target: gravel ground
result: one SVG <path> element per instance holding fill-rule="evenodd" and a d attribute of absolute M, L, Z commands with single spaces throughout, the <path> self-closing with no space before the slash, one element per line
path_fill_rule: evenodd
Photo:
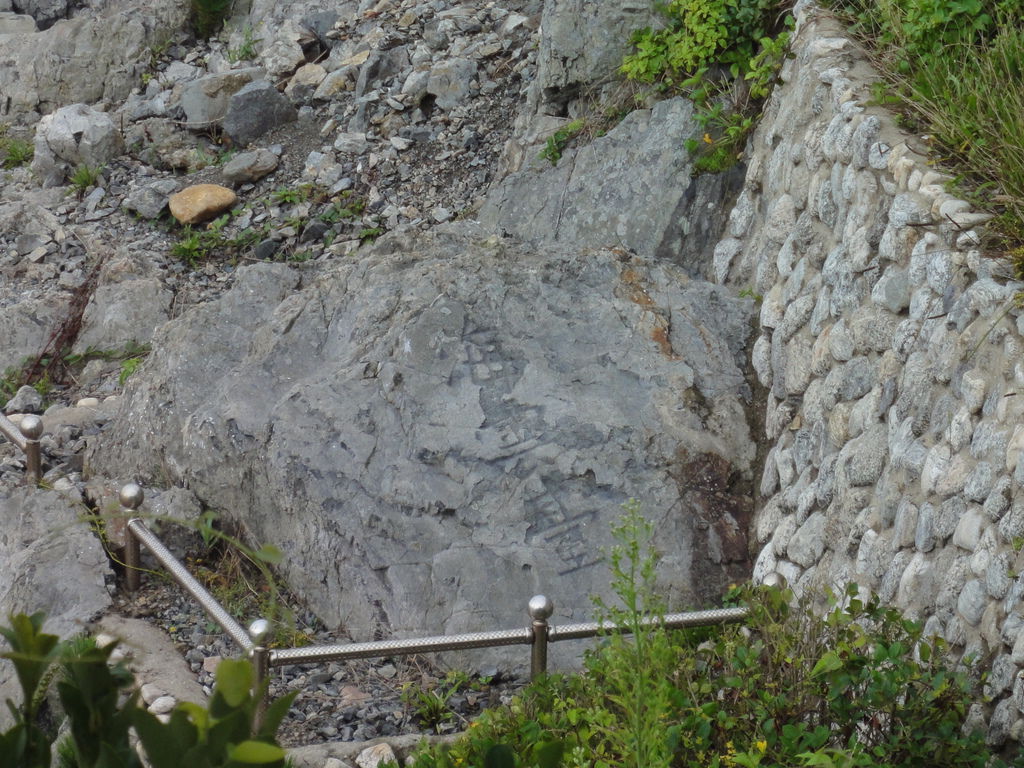
<path fill-rule="evenodd" d="M 506 703 L 527 681 L 520 678 L 499 677 L 496 670 L 483 670 L 485 676 L 448 672 L 429 656 L 405 656 L 277 667 L 271 673 L 270 695 L 273 699 L 292 691 L 299 692 L 278 734 L 282 745 L 294 746 L 334 741 L 361 741 L 404 734 L 442 734 L 460 731 L 486 708 Z M 213 686 L 213 673 L 220 658 L 239 656 L 239 649 L 205 615 L 196 601 L 175 583 L 165 578 L 147 576 L 138 594 L 119 593 L 115 608 L 122 615 L 146 619 L 167 632 L 207 693 Z M 293 604 L 296 623 L 307 640 L 316 645 L 353 642 L 346 634 L 326 630 L 309 612 Z M 427 708 L 435 710 L 439 717 L 425 720 L 421 716 Z M 447 695 L 456 676 L 463 682 Z"/>

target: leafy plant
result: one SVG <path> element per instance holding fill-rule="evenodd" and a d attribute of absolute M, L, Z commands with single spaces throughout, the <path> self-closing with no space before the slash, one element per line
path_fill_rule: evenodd
<path fill-rule="evenodd" d="M 459 740 L 448 746 L 423 747 L 414 759 L 415 768 L 449 768 L 487 764 L 496 759 L 509 766 L 672 766 L 682 768 L 825 766 L 896 768 L 915 765 L 979 768 L 1005 765 L 985 745 L 983 734 L 964 729 L 964 719 L 973 698 L 968 678 L 944 665 L 945 646 L 939 638 L 924 637 L 921 627 L 875 599 L 861 600 L 855 585 L 831 599 L 832 607 L 823 617 L 811 609 L 811 599 L 797 601 L 789 590 L 744 587 L 732 591 L 726 598 L 749 607 L 745 624 L 672 632 L 648 627 L 646 618 L 659 615 L 662 606 L 650 591 L 654 564 L 649 546 L 650 529 L 632 504 L 616 532 L 619 542 L 611 552 L 612 580 L 619 604 L 601 609 L 605 616 L 634 630 L 633 640 L 612 634 L 588 654 L 582 675 L 548 675 L 532 683 L 506 707 L 486 711 Z"/>
<path fill-rule="evenodd" d="M 445 724 L 455 722 L 457 715 L 451 704 L 453 697 L 461 691 L 471 688 L 486 685 L 490 678 L 482 678 L 475 682 L 467 673 L 457 670 L 451 670 L 446 673 L 445 677 L 434 685 L 428 685 L 409 682 L 403 685 L 401 696 L 402 702 L 411 709 L 421 725 L 435 729 L 438 733 L 442 732 Z"/>
<path fill-rule="evenodd" d="M 7 704 L 14 718 L 14 726 L 0 736 L 0 768 L 22 768 L 27 765 L 47 768 L 50 764 L 50 739 L 38 724 L 37 715 L 45 693 L 44 681 L 47 671 L 58 655 L 58 636 L 41 632 L 45 614 L 37 613 L 32 615 L 18 614 L 9 617 L 9 627 L 0 627 L 0 633 L 8 642 L 10 650 L 0 654 L 0 658 L 13 662 L 22 693 L 22 705 L 18 707 L 8 699 Z"/>
<path fill-rule="evenodd" d="M 72 174 L 69 178 L 69 182 L 76 192 L 76 194 L 80 197 L 91 187 L 95 186 L 99 180 L 103 169 L 83 163 L 77 166 Z"/>
<path fill-rule="evenodd" d="M 120 370 L 118 378 L 118 386 L 123 387 L 128 378 L 134 374 L 145 358 L 140 356 L 138 357 L 132 357 L 122 360 L 120 364 Z"/>
<path fill-rule="evenodd" d="M 227 55 L 229 61 L 233 63 L 255 59 L 257 55 L 257 46 L 261 39 L 255 37 L 255 32 L 252 26 L 248 24 L 243 28 L 243 39 L 237 48 L 229 48 Z"/>
<path fill-rule="evenodd" d="M 178 768 L 183 765 L 207 768 L 232 768 L 251 765 L 284 766 L 285 752 L 276 742 L 274 736 L 296 693 L 291 693 L 273 702 L 268 708 L 259 727 L 255 727 L 261 697 L 252 693 L 253 667 L 248 661 L 225 659 L 218 666 L 215 676 L 216 682 L 207 708 L 188 702 L 179 703 L 171 714 L 169 722 L 163 723 L 154 715 L 143 709 L 135 709 L 133 721 L 152 768 Z"/>
<path fill-rule="evenodd" d="M 563 151 L 568 145 L 585 127 L 585 120 L 577 119 L 560 128 L 546 140 L 545 146 L 541 153 L 541 157 L 548 160 L 553 165 L 557 165 Z"/>
<path fill-rule="evenodd" d="M 363 243 L 372 242 L 378 238 L 385 231 L 380 227 L 368 227 L 362 229 L 358 234 L 359 240 Z"/>
<path fill-rule="evenodd" d="M 15 168 L 30 163 L 34 155 L 34 147 L 32 143 L 23 139 L 0 137 L 0 149 L 4 154 L 3 167 L 7 169 Z"/>
<path fill-rule="evenodd" d="M 760 104 L 770 91 L 788 50 L 789 34 L 785 29 L 793 24 L 792 17 L 784 12 L 785 4 L 779 0 L 673 0 L 661 8 L 667 19 L 665 28 L 639 30 L 630 38 L 635 50 L 624 59 L 620 70 L 629 79 L 654 85 L 663 90 L 675 90 L 688 94 L 697 108 L 696 117 L 705 128 L 704 141 L 694 140 L 687 142 L 688 149 L 697 156 L 695 172 L 719 172 L 732 166 L 741 155 L 743 146 L 759 115 Z M 743 94 L 726 79 L 724 72 L 747 83 Z"/>

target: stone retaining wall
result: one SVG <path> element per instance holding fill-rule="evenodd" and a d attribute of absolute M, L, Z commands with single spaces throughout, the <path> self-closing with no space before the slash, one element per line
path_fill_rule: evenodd
<path fill-rule="evenodd" d="M 752 362 L 765 393 L 765 434 L 768 446 L 752 543 L 757 553 L 755 579 L 776 569 L 800 592 L 855 581 L 924 623 L 928 631 L 945 638 L 956 653 L 980 657 L 993 707 L 971 713 L 983 721 L 993 746 L 1022 738 L 1024 702 L 1024 524 L 1023 397 L 1017 395 L 1024 380 L 1024 317 L 1013 299 L 1022 286 L 999 278 L 1007 267 L 981 253 L 975 230 L 986 218 L 946 192 L 944 176 L 928 165 L 926 138 L 900 133 L 891 114 L 870 104 L 870 82 L 878 78 L 840 25 L 818 9 L 801 3 L 799 33 L 783 78 L 751 143 L 745 186 L 714 255 L 714 279 L 763 298 Z"/>

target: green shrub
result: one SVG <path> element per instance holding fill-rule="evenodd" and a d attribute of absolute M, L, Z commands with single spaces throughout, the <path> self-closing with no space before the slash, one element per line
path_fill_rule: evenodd
<path fill-rule="evenodd" d="M 806 601 L 796 602 L 788 590 L 744 587 L 729 596 L 750 608 L 744 624 L 675 632 L 643 629 L 643 618 L 661 613 L 661 605 L 652 598 L 653 558 L 643 545 L 651 531 L 632 508 L 617 532 L 619 543 L 611 555 L 614 589 L 622 604 L 605 612 L 606 617 L 635 629 L 634 639 L 612 635 L 587 654 L 583 673 L 574 676 L 550 675 L 533 682 L 509 706 L 485 712 L 452 746 L 423 747 L 414 760 L 416 768 L 467 768 L 500 765 L 525 768 L 536 765 L 602 768 L 674 766 L 680 768 L 766 767 L 814 765 L 890 768 L 923 765 L 954 768 L 982 768 L 1003 765 L 986 746 L 982 734 L 962 732 L 966 712 L 973 699 L 965 676 L 946 667 L 942 640 L 924 637 L 920 627 L 874 600 L 862 601 L 852 585 L 823 618 Z"/>
<path fill-rule="evenodd" d="M 207 39 L 217 32 L 230 15 L 232 7 L 232 0 L 191 0 L 190 5 L 192 26 L 196 36 L 202 39 Z"/>
<path fill-rule="evenodd" d="M 3 167 L 9 169 L 27 164 L 32 161 L 34 154 L 34 147 L 32 143 L 26 140 L 13 138 L 5 138 L 0 138 L 0 150 L 4 151 Z"/>
<path fill-rule="evenodd" d="M 696 157 L 695 172 L 719 172 L 732 166 L 741 155 L 746 139 L 756 122 L 761 102 L 769 93 L 788 50 L 789 33 L 784 30 L 794 22 L 784 9 L 789 5 L 781 0 L 673 0 L 662 8 L 667 22 L 664 28 L 638 30 L 630 39 L 636 50 L 624 59 L 621 71 L 628 79 L 655 85 L 664 90 L 678 90 L 688 95 L 696 105 L 697 118 L 705 129 L 704 140 L 687 141 L 687 147 Z M 748 85 L 745 93 L 729 81 L 729 77 L 743 81 Z"/>
<path fill-rule="evenodd" d="M 225 660 L 218 666 L 214 690 L 207 708 L 188 702 L 178 704 L 166 725 L 137 704 L 137 694 L 123 695 L 134 686 L 132 675 L 121 665 L 109 664 L 116 642 L 99 648 L 91 638 L 76 638 L 62 643 L 57 636 L 42 632 L 43 613 L 31 615 L 20 614 L 9 617 L 10 626 L 0 628 L 11 649 L 0 655 L 13 663 L 23 696 L 20 706 L 10 700 L 6 701 L 16 723 L 0 736 L 0 768 L 50 768 L 54 733 L 40 725 L 47 689 L 56 677 L 58 696 L 69 721 L 69 736 L 56 747 L 60 768 L 136 768 L 143 764 L 128 738 L 134 726 L 153 768 L 241 768 L 255 764 L 272 768 L 285 765 L 284 753 L 273 737 L 294 696 L 286 696 L 270 705 L 259 729 L 254 728 L 259 700 L 252 694 L 253 670 L 248 660 Z"/>

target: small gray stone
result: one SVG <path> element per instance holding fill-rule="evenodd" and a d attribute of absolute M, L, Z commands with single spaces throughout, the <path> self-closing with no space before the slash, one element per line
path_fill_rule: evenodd
<path fill-rule="evenodd" d="M 925 502 L 920 508 L 918 512 L 916 529 L 915 534 L 914 546 L 918 551 L 926 553 L 934 549 L 936 542 L 934 530 L 935 510 L 932 504 Z"/>
<path fill-rule="evenodd" d="M 278 167 L 279 157 L 265 148 L 253 151 L 241 153 L 232 158 L 223 166 L 221 171 L 223 179 L 228 183 L 237 185 L 244 183 L 257 181 L 272 172 Z"/>
<path fill-rule="evenodd" d="M 30 386 L 23 386 L 18 389 L 16 393 L 6 404 L 3 409 L 6 414 L 22 413 L 33 414 L 38 414 L 42 413 L 43 405 L 43 397 L 36 389 Z"/>
<path fill-rule="evenodd" d="M 246 85 L 263 76 L 263 71 L 258 68 L 245 68 L 221 73 L 211 74 L 189 82 L 182 90 L 179 102 L 190 128 L 198 130 L 223 119 L 227 113 L 231 96 Z"/>
<path fill-rule="evenodd" d="M 968 477 L 964 487 L 964 494 L 969 499 L 980 503 L 984 501 L 994 486 L 995 480 L 995 471 L 990 463 L 983 461 L 978 463 Z"/>
<path fill-rule="evenodd" d="M 152 182 L 134 190 L 127 196 L 124 202 L 124 207 L 137 213 L 144 218 L 151 219 L 159 218 L 167 208 L 169 197 L 180 189 L 180 185 L 177 180 L 168 178 Z"/>
<path fill-rule="evenodd" d="M 340 133 L 336 138 L 334 144 L 334 149 L 344 154 L 359 155 L 366 151 L 370 145 L 364 132 L 348 132 L 346 133 Z"/>
<path fill-rule="evenodd" d="M 960 593 L 957 603 L 957 610 L 963 619 L 972 626 L 977 626 L 980 622 L 988 601 L 987 593 L 982 582 L 976 579 L 972 579 L 966 583 Z"/>
<path fill-rule="evenodd" d="M 825 549 L 824 533 L 827 519 L 821 512 L 812 513 L 790 540 L 788 546 L 788 555 L 791 560 L 805 567 L 809 567 L 816 563 Z"/>

